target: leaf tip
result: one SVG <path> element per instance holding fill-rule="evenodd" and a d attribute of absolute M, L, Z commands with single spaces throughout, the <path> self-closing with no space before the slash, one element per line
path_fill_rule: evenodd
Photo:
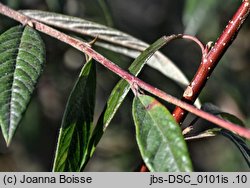
<path fill-rule="evenodd" d="M 6 143 L 6 146 L 9 147 L 12 141 L 12 139 L 14 135 L 15 134 L 8 133 L 10 134 L 4 135 L 4 139 Z"/>
<path fill-rule="evenodd" d="M 12 140 L 11 137 L 7 136 L 9 137 L 5 138 L 7 148 L 8 147 L 9 147 L 11 143 Z"/>

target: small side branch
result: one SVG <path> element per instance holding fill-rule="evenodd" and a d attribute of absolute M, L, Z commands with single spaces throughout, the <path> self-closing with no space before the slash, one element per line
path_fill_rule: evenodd
<path fill-rule="evenodd" d="M 211 50 L 204 54 L 202 61 L 193 79 L 189 85 L 186 89 L 183 95 L 182 101 L 184 101 L 192 105 L 201 92 L 210 76 L 221 58 L 229 47 L 236 37 L 239 31 L 245 20 L 249 16 L 250 7 L 249 0 L 244 0 L 234 15 L 232 19 L 231 19 L 221 35 L 215 43 Z M 173 114 L 177 122 L 181 124 L 185 118 L 187 114 L 186 110 L 178 106 L 173 112 Z"/>

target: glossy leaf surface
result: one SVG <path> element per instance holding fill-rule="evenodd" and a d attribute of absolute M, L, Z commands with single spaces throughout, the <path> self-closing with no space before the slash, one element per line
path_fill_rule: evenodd
<path fill-rule="evenodd" d="M 95 63 L 90 59 L 84 66 L 77 81 L 72 91 L 68 100 L 61 126 L 59 137 L 54 164 L 53 171 L 81 171 L 86 152 L 87 147 L 93 123 L 95 100 L 96 74 Z"/>
<path fill-rule="evenodd" d="M 173 117 L 169 111 L 161 104 L 155 99 L 149 96 L 141 95 L 134 98 L 133 105 L 133 116 L 136 128 L 136 136 L 138 145 L 143 159 L 150 171 L 159 172 L 173 172 L 192 171 L 192 165 L 189 157 L 188 150 L 179 126 L 175 121 Z"/>

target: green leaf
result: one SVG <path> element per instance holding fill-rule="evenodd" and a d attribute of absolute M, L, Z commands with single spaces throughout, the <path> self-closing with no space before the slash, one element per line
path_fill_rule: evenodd
<path fill-rule="evenodd" d="M 214 129 L 209 129 L 194 136 L 191 136 L 185 137 L 185 140 L 191 140 L 205 138 L 209 137 L 216 136 L 219 134 L 220 134 L 231 140 L 237 147 L 240 151 L 248 165 L 250 168 L 250 150 L 246 143 L 244 139 L 238 135 L 237 135 L 232 132 L 225 129 L 219 128 L 212 128 Z"/>
<path fill-rule="evenodd" d="M 95 44 L 107 49 L 123 54 L 130 57 L 135 58 L 150 45 L 132 36 L 118 30 L 93 22 L 79 18 L 75 17 L 68 16 L 60 14 L 42 11 L 32 10 L 22 10 L 21 12 L 26 15 L 49 25 L 64 29 L 84 35 L 94 37 L 98 36 L 98 40 Z M 148 65 L 157 70 L 163 74 L 179 84 L 185 88 L 190 83 L 186 77 L 172 61 L 160 52 L 157 52 L 147 63 Z"/>
<path fill-rule="evenodd" d="M 180 128 L 169 111 L 155 99 L 149 96 L 145 95 L 141 95 L 134 98 L 133 105 L 133 116 L 136 128 L 136 137 L 139 148 L 143 159 L 150 171 L 159 172 L 173 172 L 188 171 L 192 171 L 192 165 L 189 156 L 186 144 L 185 142 Z"/>
<path fill-rule="evenodd" d="M 29 102 L 34 89 L 38 79 L 42 71 L 43 65 L 45 61 L 45 51 L 43 42 L 40 37 L 38 33 L 33 29 L 27 26 L 26 27 L 20 26 L 15 26 L 10 29 L 4 33 L 0 37 L 0 124 L 5 141 L 9 145 L 15 132 L 17 127 L 20 122 Z"/>
<path fill-rule="evenodd" d="M 242 120 L 235 116 L 235 115 L 225 112 L 224 112 L 221 110 L 216 106 L 210 103 L 204 103 L 202 106 L 202 110 L 203 110 L 212 114 L 215 115 L 219 116 L 225 120 L 226 120 L 235 124 L 245 127 L 245 125 Z"/>
<path fill-rule="evenodd" d="M 104 109 L 100 117 L 94 130 L 92 135 L 91 140 L 89 143 L 89 152 L 88 156 L 91 157 L 95 150 L 97 145 L 106 129 L 110 123 L 118 109 L 128 93 L 130 89 L 130 87 L 129 83 L 125 80 L 121 79 L 117 84 L 112 91 L 110 96 Z M 136 58 L 129 68 L 129 71 L 136 76 L 137 76 L 145 64 L 154 53 L 158 50 L 170 39 L 166 37 L 162 37 L 155 42 L 148 48 L 143 52 L 142 52 L 138 58 Z M 86 158 L 85 164 L 87 164 L 89 158 Z"/>
<path fill-rule="evenodd" d="M 226 137 L 232 141 L 235 144 L 242 154 L 248 165 L 250 168 L 250 150 L 246 143 L 244 139 L 238 135 L 237 135 L 232 132 L 222 128 L 218 127 L 217 126 L 213 124 L 209 124 L 208 126 L 202 126 L 204 128 L 198 131 L 197 133 L 197 129 L 201 126 L 196 127 L 193 125 L 186 128 L 190 130 L 188 134 L 193 133 L 191 132 L 196 131 L 196 134 L 193 136 L 189 136 L 185 137 L 186 140 L 190 140 L 204 138 L 214 136 L 220 134 Z M 202 105 L 202 110 L 203 110 L 212 114 L 215 115 L 219 116 L 223 119 L 238 125 L 245 127 L 245 125 L 242 120 L 241 120 L 237 117 L 236 116 L 229 113 L 223 112 L 216 106 L 210 103 L 206 103 Z M 191 124 L 195 124 L 198 119 L 201 119 L 199 118 L 195 118 L 195 120 Z"/>
<path fill-rule="evenodd" d="M 250 168 L 250 150 L 249 148 L 243 139 L 239 136 L 235 134 L 230 131 L 223 129 L 219 131 L 219 133 L 231 140 L 237 147 L 240 151 L 248 165 Z"/>
<path fill-rule="evenodd" d="M 226 112 L 221 111 L 218 107 L 210 103 L 204 103 L 201 108 L 204 111 L 220 117 L 223 119 L 238 125 L 245 127 L 245 125 L 242 120 L 241 120 L 237 117 L 236 116 Z M 217 128 L 221 129 L 216 125 L 212 123 L 204 123 L 203 126 L 196 126 L 196 122 L 199 120 L 203 120 L 199 117 L 195 117 L 193 121 L 191 122 L 189 127 L 187 127 L 187 131 L 190 127 L 191 128 L 189 132 L 188 130 L 188 135 L 191 139 L 190 134 L 191 134 L 193 138 L 199 138 L 200 133 L 201 134 L 209 136 L 209 134 L 206 134 L 215 128 Z M 208 131 L 208 132 L 205 131 L 209 130 Z M 213 135 L 213 133 L 210 134 Z M 214 132 L 213 130 L 212 132 Z"/>
<path fill-rule="evenodd" d="M 96 74 L 95 63 L 91 60 L 85 64 L 75 85 L 72 91 L 68 100 L 61 127 L 60 132 L 54 163 L 53 171 L 81 171 L 86 152 L 87 147 L 89 140 L 90 134 L 93 127 L 93 121 L 95 101 Z"/>

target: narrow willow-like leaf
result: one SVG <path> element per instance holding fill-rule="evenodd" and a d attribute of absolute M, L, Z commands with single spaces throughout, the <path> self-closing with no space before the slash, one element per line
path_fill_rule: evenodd
<path fill-rule="evenodd" d="M 133 105 L 133 116 L 136 128 L 136 137 L 139 148 L 143 159 L 150 171 L 159 172 L 173 172 L 192 171 L 192 165 L 189 157 L 188 150 L 179 126 L 175 121 L 173 117 L 169 111 L 161 104 L 155 99 L 149 96 L 145 95 L 141 95 L 134 98 Z"/>
<path fill-rule="evenodd" d="M 150 45 L 142 41 L 127 34 L 109 27 L 79 18 L 64 15 L 60 14 L 42 11 L 32 10 L 22 10 L 21 12 L 26 15 L 47 24 L 71 31 L 81 34 L 94 37 L 98 36 L 98 40 L 96 44 L 113 51 L 135 58 Z M 172 61 L 161 53 L 157 52 L 147 63 L 151 67 L 159 71 L 166 76 L 178 83 L 185 88 L 189 83 L 186 77 L 176 66 Z M 99 42 L 101 40 L 103 41 Z"/>
<path fill-rule="evenodd" d="M 188 140 L 203 139 L 205 138 L 212 137 L 216 136 L 221 129 L 222 128 L 211 128 L 213 129 L 209 129 L 205 131 L 198 133 L 192 136 L 188 136 L 184 135 L 185 137 L 186 142 Z M 190 127 L 186 127 L 188 128 L 184 129 L 184 131 L 187 129 L 191 128 Z"/>
<path fill-rule="evenodd" d="M 43 42 L 40 37 L 38 33 L 33 29 L 27 26 L 26 27 L 20 26 L 15 26 L 10 29 L 1 35 L 0 36 L 0 124 L 3 135 L 8 146 L 11 141 L 17 127 L 20 122 L 29 102 L 34 89 L 38 79 L 42 71 L 43 65 L 45 61 L 45 51 Z"/>
<path fill-rule="evenodd" d="M 229 139 L 235 144 L 242 154 L 248 165 L 250 168 L 250 150 L 243 138 L 242 138 L 238 135 L 237 135 L 232 132 L 225 129 L 219 128 L 217 128 L 217 126 L 213 124 L 209 125 L 211 126 L 202 126 L 205 128 L 200 130 L 204 130 L 206 131 L 196 133 L 196 135 L 186 137 L 185 139 L 188 140 L 204 138 L 214 136 L 220 134 L 228 138 Z M 203 110 L 210 113 L 214 115 L 217 115 L 226 120 L 235 124 L 245 127 L 245 126 L 242 120 L 241 120 L 237 117 L 229 113 L 223 112 L 216 106 L 210 103 L 206 103 L 202 105 L 202 110 Z M 192 127 L 192 131 L 191 129 L 189 133 L 193 131 L 197 131 L 193 125 Z M 200 118 L 196 118 L 193 122 L 193 124 L 199 119 Z"/>
<path fill-rule="evenodd" d="M 239 119 L 239 118 L 232 114 L 225 112 L 224 112 L 221 110 L 216 106 L 210 103 L 204 103 L 202 106 L 202 110 L 203 110 L 212 114 L 215 115 L 221 116 L 222 118 L 235 124 L 237 124 L 245 127 L 245 125 L 242 120 Z"/>
<path fill-rule="evenodd" d="M 212 128 L 214 129 L 209 129 L 196 135 L 192 136 L 185 137 L 185 140 L 189 140 L 202 139 L 210 137 L 216 136 L 219 134 L 223 135 L 224 136 L 234 143 L 240 151 L 249 167 L 250 167 L 250 150 L 248 146 L 244 140 L 244 139 L 237 135 L 232 132 L 225 129 L 219 128 Z"/>
<path fill-rule="evenodd" d="M 94 130 L 92 135 L 91 140 L 89 143 L 89 151 L 88 156 L 91 157 L 96 148 L 96 146 L 101 138 L 103 134 L 113 118 L 118 109 L 128 93 L 130 89 L 130 87 L 129 83 L 125 80 L 121 79 L 117 84 L 112 91 L 110 96 L 104 109 L 100 117 Z M 129 71 L 136 76 L 137 76 L 145 64 L 156 51 L 158 50 L 165 44 L 174 36 L 170 36 L 172 37 L 163 37 L 159 39 L 137 57 L 134 62 L 133 62 L 129 68 Z M 87 163 L 89 158 L 86 158 L 85 164 Z"/>
<path fill-rule="evenodd" d="M 58 140 L 57 148 L 54 163 L 53 171 L 81 171 L 82 165 L 85 155 L 90 135 L 91 130 L 93 125 L 93 121 L 95 101 L 96 72 L 95 67 L 95 63 L 91 60 L 85 64 L 75 85 L 72 91 L 68 100 L 62 123 Z"/>
<path fill-rule="evenodd" d="M 250 169 L 250 150 L 249 148 L 243 139 L 239 136 L 227 130 L 223 129 L 219 131 L 219 133 L 228 138 L 235 144 L 242 154 Z"/>
<path fill-rule="evenodd" d="M 201 108 L 204 111 L 220 117 L 223 119 L 238 125 L 245 127 L 245 126 L 242 120 L 241 120 L 237 117 L 236 116 L 226 112 L 221 111 L 218 107 L 210 103 L 204 103 Z M 196 117 L 190 124 L 191 126 L 187 127 L 187 130 L 191 127 L 193 128 L 187 133 L 192 135 L 192 137 L 196 137 L 200 135 L 198 134 L 202 134 L 205 133 L 206 130 L 211 130 L 214 128 L 218 128 L 218 126 L 214 124 L 210 123 L 206 123 L 205 125 L 201 126 L 195 126 L 196 122 L 201 119 L 200 117 Z"/>

